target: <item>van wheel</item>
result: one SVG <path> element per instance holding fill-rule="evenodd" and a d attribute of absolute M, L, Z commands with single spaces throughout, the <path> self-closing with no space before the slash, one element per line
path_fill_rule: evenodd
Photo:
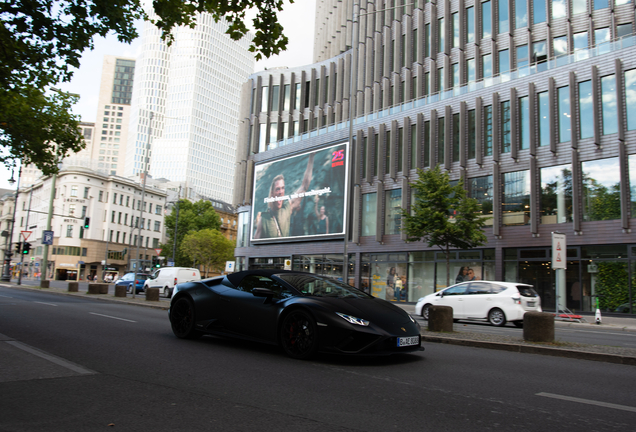
<path fill-rule="evenodd" d="M 164 287 L 164 296 L 165 298 L 169 298 L 171 293 L 170 289 L 168 287 Z"/>

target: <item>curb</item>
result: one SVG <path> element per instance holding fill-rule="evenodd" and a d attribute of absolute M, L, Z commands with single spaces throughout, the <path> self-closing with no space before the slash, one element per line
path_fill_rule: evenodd
<path fill-rule="evenodd" d="M 497 342 L 478 341 L 466 339 L 446 338 L 439 336 L 422 335 L 422 340 L 427 342 L 438 343 L 442 343 L 452 345 L 464 346 L 530 354 L 535 354 L 578 359 L 636 366 L 636 357 L 604 353 L 598 353 L 581 350 L 582 351 L 523 344 L 516 344 Z"/>

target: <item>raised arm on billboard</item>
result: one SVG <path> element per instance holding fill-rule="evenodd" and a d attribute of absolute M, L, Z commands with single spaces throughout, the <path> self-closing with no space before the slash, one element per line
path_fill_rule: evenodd
<path fill-rule="evenodd" d="M 298 194 L 306 192 L 308 190 L 312 177 L 313 165 L 314 161 L 315 153 L 312 153 L 309 157 L 307 167 L 302 180 L 301 186 L 297 189 L 295 193 Z M 292 211 L 297 211 L 300 207 L 302 199 L 301 197 L 296 197 L 298 198 L 291 199 L 291 203 Z"/>

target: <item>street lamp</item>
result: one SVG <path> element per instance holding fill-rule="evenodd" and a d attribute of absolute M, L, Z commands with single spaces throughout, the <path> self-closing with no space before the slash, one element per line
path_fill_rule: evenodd
<path fill-rule="evenodd" d="M 13 254 L 11 250 L 12 244 L 13 233 L 15 225 L 15 219 L 16 211 L 18 203 L 18 199 L 20 183 L 21 175 L 21 166 L 20 166 L 18 178 L 14 205 L 13 214 L 11 221 L 11 228 L 9 231 L 9 242 L 8 246 L 5 251 L 5 269 L 4 273 L 2 277 L 2 281 L 10 282 L 11 276 L 11 272 L 10 268 L 11 264 L 11 258 Z M 12 176 L 10 180 L 9 178 L 9 183 L 13 184 L 15 181 L 13 177 L 14 172 L 12 170 Z"/>

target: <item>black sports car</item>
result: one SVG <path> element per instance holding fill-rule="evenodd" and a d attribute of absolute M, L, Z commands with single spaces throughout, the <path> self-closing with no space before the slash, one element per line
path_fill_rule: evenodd
<path fill-rule="evenodd" d="M 300 359 L 309 358 L 317 352 L 376 355 L 402 353 L 422 350 L 419 324 L 404 310 L 384 300 L 373 297 L 362 291 L 330 278 L 309 273 L 275 270 L 255 270 L 240 272 L 205 280 L 179 284 L 173 296 L 169 312 L 169 317 L 174 334 L 180 338 L 193 338 L 206 334 L 238 337 L 250 340 L 280 345 L 289 356 Z"/>

